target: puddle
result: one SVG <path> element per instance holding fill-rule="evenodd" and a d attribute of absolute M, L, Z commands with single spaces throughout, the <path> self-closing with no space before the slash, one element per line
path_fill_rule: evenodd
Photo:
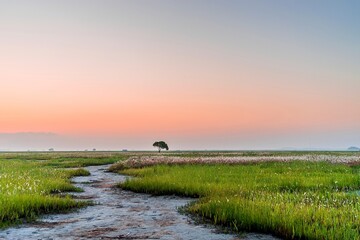
<path fill-rule="evenodd" d="M 77 199 L 89 199 L 97 203 L 93 206 L 90 206 L 68 214 L 57 214 L 45 215 L 36 222 L 27 224 L 20 225 L 0 231 L 0 239 L 22 240 L 29 239 L 148 239 L 152 239 L 175 240 L 173 239 L 226 240 L 244 239 L 251 240 L 271 240 L 278 239 L 268 235 L 248 233 L 240 236 L 229 234 L 219 233 L 214 226 L 196 225 L 193 220 L 186 216 L 178 213 L 177 208 L 185 205 L 192 200 L 173 196 L 153 196 L 126 191 L 113 187 L 115 183 L 123 181 L 127 178 L 122 175 L 106 172 L 107 166 L 93 166 L 85 168 L 91 172 L 91 176 L 81 177 L 76 177 L 72 179 L 76 186 L 84 189 L 84 192 L 74 194 Z"/>

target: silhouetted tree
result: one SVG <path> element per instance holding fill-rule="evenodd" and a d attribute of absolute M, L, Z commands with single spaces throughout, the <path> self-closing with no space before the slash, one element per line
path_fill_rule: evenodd
<path fill-rule="evenodd" d="M 158 148 L 158 152 L 160 153 L 162 148 L 163 149 L 169 150 L 169 148 L 167 144 L 163 141 L 158 141 L 154 143 L 153 146 Z"/>

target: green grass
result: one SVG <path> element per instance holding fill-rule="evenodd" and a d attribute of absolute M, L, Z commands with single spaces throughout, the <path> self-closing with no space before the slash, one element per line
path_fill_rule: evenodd
<path fill-rule="evenodd" d="M 88 171 L 78 167 L 83 167 L 93 165 L 100 165 L 114 163 L 127 157 L 120 154 L 96 153 L 4 153 L 0 155 L 0 228 L 8 226 L 12 224 L 19 223 L 25 220 L 30 221 L 35 219 L 39 214 L 46 213 L 63 212 L 75 208 L 85 206 L 89 202 L 80 201 L 76 201 L 68 196 L 64 197 L 64 195 L 58 193 L 82 191 L 70 183 L 70 178 L 76 176 L 87 176 L 91 174 Z"/>
<path fill-rule="evenodd" d="M 237 230 L 255 231 L 269 233 L 289 239 L 360 239 L 360 197 L 353 192 L 360 188 L 359 168 L 355 166 L 351 167 L 344 164 L 333 164 L 326 162 L 308 162 L 294 161 L 292 162 L 267 162 L 242 165 L 176 165 L 172 166 L 162 165 L 136 169 L 123 170 L 123 173 L 139 177 L 127 181 L 119 186 L 125 189 L 159 195 L 172 194 L 194 197 L 200 197 L 199 201 L 188 207 L 188 211 L 211 220 L 216 224 L 224 225 Z"/>

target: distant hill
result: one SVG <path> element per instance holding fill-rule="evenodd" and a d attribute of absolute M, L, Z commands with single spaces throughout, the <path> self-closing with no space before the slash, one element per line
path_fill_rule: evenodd
<path fill-rule="evenodd" d="M 352 147 L 350 147 L 346 150 L 351 151 L 360 151 L 360 148 L 358 147 L 350 146 Z"/>

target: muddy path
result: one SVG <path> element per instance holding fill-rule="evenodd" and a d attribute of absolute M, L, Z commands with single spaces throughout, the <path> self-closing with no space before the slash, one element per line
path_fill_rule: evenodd
<path fill-rule="evenodd" d="M 171 196 L 165 196 L 155 197 L 145 194 L 140 194 L 122 190 L 114 187 L 116 183 L 123 181 L 127 178 L 122 175 L 106 172 L 107 166 L 92 166 L 86 168 L 91 172 L 91 176 L 83 177 L 77 177 L 72 179 L 76 186 L 83 188 L 84 192 L 74 194 L 77 199 L 90 199 L 96 203 L 94 206 L 90 206 L 71 213 L 63 214 L 53 214 L 44 216 L 34 223 L 21 225 L 0 231 L 0 239 L 19 239 L 23 240 L 28 239 L 165 239 L 205 239 L 203 240 L 256 239 L 269 240 L 276 239 L 271 236 L 251 233 L 238 236 L 236 235 L 220 233 L 215 227 L 206 225 L 196 225 L 193 220 L 186 216 L 178 213 L 177 208 L 185 205 L 193 200 Z"/>

